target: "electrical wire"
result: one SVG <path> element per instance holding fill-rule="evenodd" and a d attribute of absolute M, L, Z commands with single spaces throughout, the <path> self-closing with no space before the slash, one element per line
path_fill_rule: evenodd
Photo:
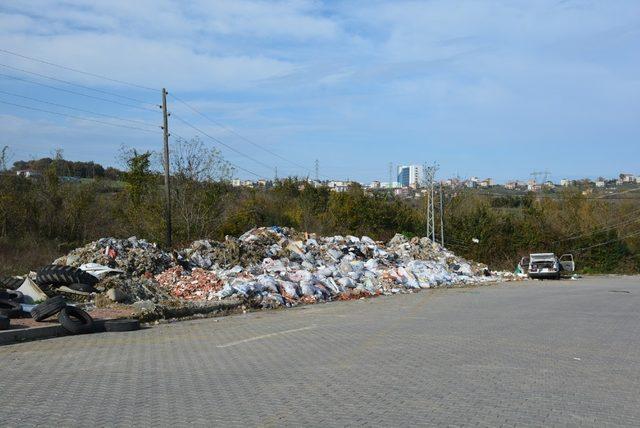
<path fill-rule="evenodd" d="M 593 231 L 571 236 L 566 238 L 560 239 L 552 242 L 552 244 L 578 239 L 582 237 L 593 235 L 600 232 L 605 232 L 618 227 L 635 222 L 640 221 L 640 217 L 637 217 L 637 214 L 640 213 L 640 209 L 630 213 L 622 217 L 628 217 L 634 214 L 634 217 L 629 220 L 626 220 L 619 223 L 603 227 L 604 228 L 597 229 Z"/>
<path fill-rule="evenodd" d="M 58 82 L 63 83 L 74 86 L 104 94 L 113 96 L 144 104 L 154 104 L 139 99 L 123 95 L 117 94 L 112 92 L 94 88 L 88 86 L 75 83 L 62 79 L 35 72 L 12 66 L 0 63 L 0 67 L 8 68 L 9 69 L 22 72 Z"/>
<path fill-rule="evenodd" d="M 220 122 L 207 116 L 203 113 L 195 108 L 179 97 L 170 93 L 169 96 L 173 98 L 184 105 L 195 113 L 221 128 L 235 135 L 245 141 L 273 156 L 278 158 L 295 166 L 309 173 L 313 173 L 309 168 L 299 164 L 273 151 L 268 149 L 233 130 L 233 129 L 226 126 Z"/>
<path fill-rule="evenodd" d="M 640 235 L 640 230 L 638 230 L 627 235 L 603 242 L 589 246 L 577 249 L 571 250 L 574 252 L 579 252 L 590 249 L 606 245 L 615 242 L 619 241 L 635 236 Z"/>
<path fill-rule="evenodd" d="M 209 138 L 213 141 L 253 161 L 259 164 L 272 171 L 275 169 L 271 166 L 242 152 L 227 144 L 217 138 L 212 136 L 200 129 L 178 116 L 172 113 L 170 116 L 178 120 L 187 126 L 191 128 L 205 136 Z"/>
<path fill-rule="evenodd" d="M 521 198 L 528 197 L 528 194 L 513 194 L 491 193 L 479 192 L 473 194 L 474 196 L 489 197 L 496 197 L 510 198 L 517 197 Z M 607 198 L 603 198 L 602 196 L 594 197 L 588 197 L 582 195 L 581 199 L 590 200 L 636 200 L 640 201 L 640 198 L 630 197 L 617 197 L 611 198 L 606 194 Z M 561 200 L 561 195 L 553 195 L 535 194 L 530 195 L 534 198 L 540 198 L 557 200 Z M 624 191 L 626 192 L 631 191 L 640 190 L 640 188 Z M 624 192 L 620 192 L 621 195 Z M 613 195 L 618 195 L 616 194 L 610 194 Z"/>
<path fill-rule="evenodd" d="M 89 98 L 107 102 L 123 106 L 142 110 L 147 111 L 151 111 L 156 113 L 159 111 L 152 109 L 148 108 L 125 103 L 105 98 L 92 95 L 86 94 L 68 89 L 61 88 L 32 80 L 23 78 L 2 73 L 0 73 L 0 76 L 33 84 L 45 87 L 59 91 L 68 93 Z"/>
<path fill-rule="evenodd" d="M 145 86 L 121 80 L 108 77 L 101 75 L 88 72 L 77 69 L 71 67 L 58 64 L 48 61 L 28 56 L 0 48 L 0 52 L 12 55 L 25 59 L 38 62 L 63 69 L 98 78 L 109 81 L 143 89 L 156 92 L 158 89 Z"/>
<path fill-rule="evenodd" d="M 40 99 L 17 94 L 1 90 L 0 89 L 0 93 L 8 95 L 42 103 L 81 112 L 92 114 L 104 117 L 133 123 L 140 124 L 156 128 L 159 125 L 155 125 L 142 121 L 133 119 L 129 119 L 88 110 L 78 108 L 48 101 Z"/>
<path fill-rule="evenodd" d="M 102 124 L 111 126 L 138 130 L 148 132 L 156 133 L 158 132 L 147 129 L 126 125 L 116 124 L 112 123 L 84 117 L 72 115 L 67 114 L 44 109 L 13 103 L 2 100 L 0 100 L 0 103 L 13 106 L 31 110 L 36 111 L 43 112 L 60 116 L 67 117 L 80 120 L 89 121 Z"/>
<path fill-rule="evenodd" d="M 605 199 L 609 197 L 609 196 L 623 194 L 635 191 L 639 191 L 640 190 L 640 186 L 639 188 L 629 189 L 623 191 L 610 194 L 606 194 L 596 197 L 596 199 Z"/>

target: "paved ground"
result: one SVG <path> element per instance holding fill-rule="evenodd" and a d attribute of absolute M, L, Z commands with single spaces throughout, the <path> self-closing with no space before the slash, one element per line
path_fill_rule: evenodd
<path fill-rule="evenodd" d="M 56 425 L 61 426 L 201 425 L 212 426 L 261 425 L 347 425 L 404 426 L 408 425 L 539 426 L 640 426 L 640 277 L 605 277 L 561 282 L 532 282 L 430 292 L 243 315 L 170 324 L 130 333 L 109 333 L 62 338 L 0 347 L 0 426 Z"/>

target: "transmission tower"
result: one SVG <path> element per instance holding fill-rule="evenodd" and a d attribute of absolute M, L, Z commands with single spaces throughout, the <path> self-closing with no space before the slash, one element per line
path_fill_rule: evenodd
<path fill-rule="evenodd" d="M 388 187 L 391 189 L 393 186 L 393 164 L 394 163 L 390 162 L 388 168 L 389 166 L 389 182 Z"/>
<path fill-rule="evenodd" d="M 424 182 L 423 187 L 427 189 L 427 215 L 426 221 L 427 225 L 426 236 L 435 242 L 435 203 L 434 205 L 435 197 L 435 176 L 438 169 L 438 165 L 434 163 L 435 164 L 428 166 L 425 162 L 424 167 Z"/>
<path fill-rule="evenodd" d="M 539 177 L 543 177 L 542 183 L 547 182 L 551 173 L 551 172 L 546 169 L 543 171 L 535 171 L 530 174 L 536 182 L 537 184 L 538 182 Z"/>
<path fill-rule="evenodd" d="M 315 179 L 318 183 L 320 181 L 319 178 L 320 174 L 319 173 L 319 161 L 317 158 L 315 161 Z"/>

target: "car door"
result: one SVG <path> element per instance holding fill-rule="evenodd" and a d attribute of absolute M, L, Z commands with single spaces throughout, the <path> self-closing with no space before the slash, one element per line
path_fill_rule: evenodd
<path fill-rule="evenodd" d="M 572 254 L 564 254 L 559 258 L 559 262 L 562 267 L 563 270 L 569 272 L 573 272 L 575 269 L 575 263 Z"/>

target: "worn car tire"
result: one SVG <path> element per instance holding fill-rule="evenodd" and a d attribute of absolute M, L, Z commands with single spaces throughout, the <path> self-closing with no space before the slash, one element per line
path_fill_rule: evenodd
<path fill-rule="evenodd" d="M 35 282 L 40 285 L 67 286 L 71 284 L 87 284 L 93 286 L 98 282 L 98 279 L 94 276 L 80 269 L 71 266 L 53 265 L 47 265 L 38 271 Z"/>
<path fill-rule="evenodd" d="M 72 334 L 82 334 L 94 332 L 94 322 L 92 317 L 88 313 L 81 309 L 73 306 L 66 306 L 59 312 L 58 319 L 63 328 Z"/>
<path fill-rule="evenodd" d="M 0 315 L 0 330 L 4 330 L 8 329 L 10 325 L 10 321 L 9 317 L 2 315 Z"/>
<path fill-rule="evenodd" d="M 140 324 L 139 320 L 135 319 L 117 319 L 115 320 L 111 320 L 105 321 L 104 325 L 106 332 L 119 332 L 139 330 L 140 328 Z"/>
<path fill-rule="evenodd" d="M 4 291 L 0 291 L 0 300 L 9 300 L 13 301 L 17 303 L 22 303 L 23 301 L 24 296 L 22 292 L 11 290 L 2 290 Z"/>
<path fill-rule="evenodd" d="M 33 319 L 39 322 L 60 312 L 64 308 L 66 307 L 66 302 L 62 296 L 56 296 L 46 300 L 32 309 L 31 314 Z"/>
<path fill-rule="evenodd" d="M 4 299 L 0 299 L 0 314 L 9 318 L 17 318 L 21 316 L 22 312 L 20 303 L 10 300 Z"/>
<path fill-rule="evenodd" d="M 24 282 L 24 278 L 18 277 L 0 277 L 0 289 L 3 289 L 14 290 L 20 287 L 23 283 Z"/>

